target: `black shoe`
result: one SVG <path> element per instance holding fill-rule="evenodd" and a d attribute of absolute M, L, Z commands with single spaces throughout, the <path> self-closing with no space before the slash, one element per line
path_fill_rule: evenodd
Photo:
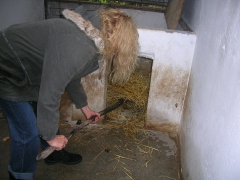
<path fill-rule="evenodd" d="M 16 180 L 12 175 L 9 171 L 9 180 Z"/>
<path fill-rule="evenodd" d="M 46 164 L 50 165 L 52 164 L 59 163 L 63 163 L 69 165 L 80 163 L 82 160 L 82 158 L 80 154 L 76 154 L 67 152 L 67 151 L 63 149 L 59 151 L 55 151 L 50 155 L 46 158 L 44 159 Z"/>

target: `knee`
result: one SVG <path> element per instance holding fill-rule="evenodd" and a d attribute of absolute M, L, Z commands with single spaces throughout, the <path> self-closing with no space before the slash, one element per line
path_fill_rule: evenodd
<path fill-rule="evenodd" d="M 33 128 L 29 129 L 24 133 L 27 139 L 29 139 L 29 141 L 38 141 L 39 139 L 39 133 L 37 128 Z"/>

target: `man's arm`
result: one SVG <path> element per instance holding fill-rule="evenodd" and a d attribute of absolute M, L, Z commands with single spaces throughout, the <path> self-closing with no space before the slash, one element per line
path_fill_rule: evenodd
<path fill-rule="evenodd" d="M 99 120 L 100 116 L 100 114 L 91 110 L 88 106 L 84 106 L 86 107 L 81 108 L 82 111 L 85 115 L 87 119 L 89 119 L 94 116 L 96 116 L 94 121 L 92 122 L 95 123 Z"/>

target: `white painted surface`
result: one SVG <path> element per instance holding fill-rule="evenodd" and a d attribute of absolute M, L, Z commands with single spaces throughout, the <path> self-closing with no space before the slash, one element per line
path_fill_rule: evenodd
<path fill-rule="evenodd" d="M 44 0 L 0 0 L 0 30 L 1 30 L 13 24 L 23 23 L 28 22 L 41 20 L 45 19 L 44 6 Z"/>
<path fill-rule="evenodd" d="M 192 60 L 195 44 L 196 39 L 196 35 L 192 33 L 176 31 L 167 31 L 144 29 L 138 29 L 139 33 L 139 40 L 141 48 L 140 50 L 143 55 L 153 59 L 152 72 L 149 96 L 148 102 L 146 122 L 147 126 L 154 129 L 158 129 L 157 126 L 161 126 L 163 124 L 169 124 L 178 125 L 180 122 L 185 94 L 187 89 L 188 79 L 191 67 Z"/>
<path fill-rule="evenodd" d="M 236 0 L 215 1 L 193 0 L 186 0 L 182 16 L 185 20 L 197 34 L 196 50 L 194 55 L 191 74 L 190 81 L 182 123 L 181 132 L 181 141 L 182 161 L 183 177 L 187 180 L 240 180 L 240 84 L 240 1 Z"/>
<path fill-rule="evenodd" d="M 167 29 L 167 26 L 165 18 L 164 13 L 157 12 L 143 11 L 139 10 L 125 9 L 120 9 L 123 11 L 130 16 L 131 16 L 138 27 L 147 28 L 163 29 Z"/>

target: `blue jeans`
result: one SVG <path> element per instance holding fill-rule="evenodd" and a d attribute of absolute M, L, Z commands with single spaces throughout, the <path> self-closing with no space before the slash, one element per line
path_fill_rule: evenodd
<path fill-rule="evenodd" d="M 38 131 L 36 123 L 37 111 L 37 102 L 33 101 L 32 102 L 24 101 L 19 102 L 15 101 L 11 101 L 5 100 L 0 98 L 0 107 L 4 112 L 7 118 L 8 123 L 12 140 L 11 144 L 10 161 L 8 168 L 9 171 L 16 179 L 33 180 L 37 165 L 36 157 L 38 153 L 39 142 Z M 48 144 L 45 140 L 41 139 L 41 146 L 43 150 L 50 146 Z M 60 132 L 58 129 L 57 136 Z"/>
<path fill-rule="evenodd" d="M 38 153 L 39 142 L 38 131 L 36 123 L 36 116 L 29 102 L 22 102 L 8 101 L 0 98 L 0 107 L 4 112 L 7 118 L 8 123 L 11 136 L 10 162 L 8 168 L 9 171 L 16 179 L 33 180 L 37 165 L 36 157 Z"/>

